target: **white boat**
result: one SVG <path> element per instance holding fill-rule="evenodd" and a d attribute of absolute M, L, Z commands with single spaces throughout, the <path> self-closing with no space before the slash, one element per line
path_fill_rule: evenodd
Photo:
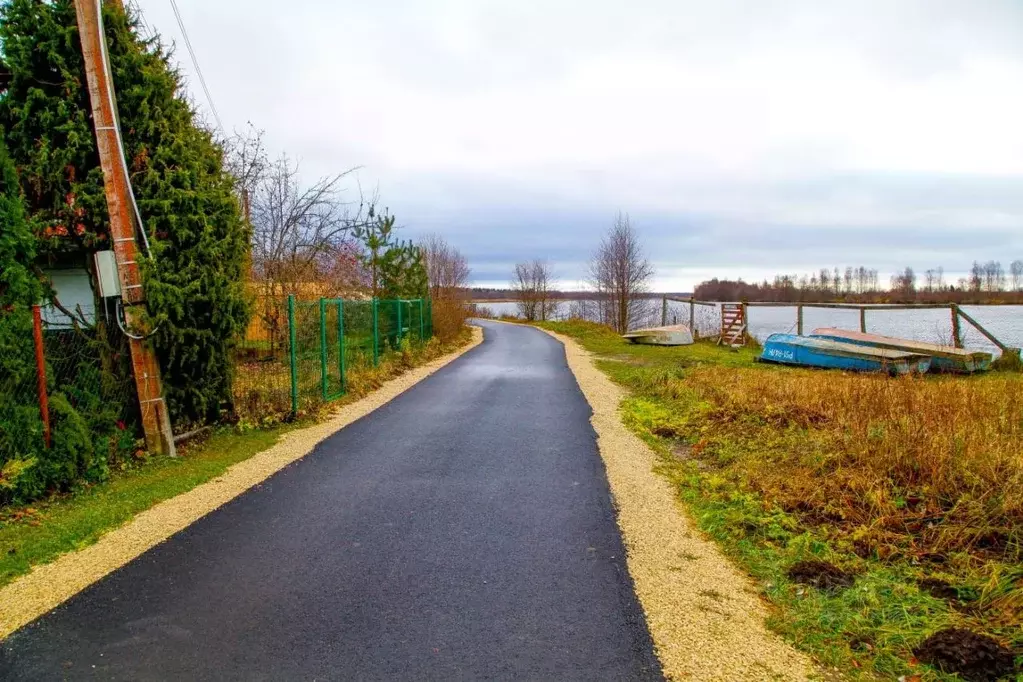
<path fill-rule="evenodd" d="M 694 340 L 690 329 L 685 325 L 672 325 L 668 326 L 635 330 L 621 335 L 633 343 L 649 345 L 676 346 L 693 344 Z"/>

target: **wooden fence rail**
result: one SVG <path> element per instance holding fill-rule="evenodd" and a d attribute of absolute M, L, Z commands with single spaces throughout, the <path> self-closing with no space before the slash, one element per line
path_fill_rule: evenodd
<path fill-rule="evenodd" d="M 963 348 L 961 321 L 964 320 L 1004 353 L 1019 354 L 1019 349 L 1011 348 L 998 339 L 975 319 L 954 303 L 892 304 L 820 303 L 790 302 L 742 302 L 743 307 L 775 307 L 796 308 L 796 319 L 797 335 L 804 335 L 804 308 L 858 310 L 860 331 L 867 333 L 867 311 L 897 311 L 931 309 L 948 309 L 950 313 L 954 345 L 958 348 Z M 668 301 L 689 304 L 689 327 L 694 333 L 695 309 L 696 305 L 718 307 L 722 302 L 701 301 L 690 298 L 666 297 L 662 298 L 661 325 L 667 325 Z"/>

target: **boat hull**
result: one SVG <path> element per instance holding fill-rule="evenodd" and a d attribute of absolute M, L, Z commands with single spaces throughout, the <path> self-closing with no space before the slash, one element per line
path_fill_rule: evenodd
<path fill-rule="evenodd" d="M 688 327 L 681 325 L 636 330 L 622 335 L 626 339 L 633 343 L 648 345 L 675 346 L 693 344 L 694 340 Z"/>
<path fill-rule="evenodd" d="M 811 338 L 823 338 L 857 345 L 929 355 L 932 359 L 929 371 L 948 373 L 974 373 L 989 370 L 994 358 L 989 352 L 969 351 L 955 347 L 852 331 L 833 328 L 815 329 Z"/>
<path fill-rule="evenodd" d="M 807 337 L 785 334 L 773 334 L 765 341 L 761 361 L 799 366 L 862 372 L 878 372 L 892 374 L 914 374 L 927 372 L 931 362 L 930 356 L 891 350 L 873 348 L 839 342 L 828 339 Z"/>

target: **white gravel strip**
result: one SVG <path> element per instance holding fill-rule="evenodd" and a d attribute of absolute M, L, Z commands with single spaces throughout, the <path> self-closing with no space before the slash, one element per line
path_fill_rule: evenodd
<path fill-rule="evenodd" d="M 472 340 L 467 346 L 386 382 L 380 389 L 355 402 L 342 406 L 324 422 L 285 434 L 270 448 L 230 467 L 220 476 L 187 492 L 157 504 L 136 516 L 126 524 L 104 535 L 93 545 L 61 556 L 52 562 L 34 567 L 31 572 L 0 589 L 0 640 L 56 607 L 74 595 L 222 505 L 309 453 L 321 441 L 388 402 L 483 341 L 483 333 L 479 327 L 472 327 Z"/>
<path fill-rule="evenodd" d="M 816 672 L 811 660 L 764 627 L 767 611 L 747 576 L 736 569 L 713 542 L 702 537 L 683 509 L 670 482 L 654 471 L 658 455 L 623 425 L 618 407 L 628 393 L 595 367 L 590 354 L 571 338 L 547 332 L 565 345 L 568 363 L 593 411 L 591 422 L 598 436 L 598 445 L 605 464 L 627 553 L 627 563 L 664 671 L 670 679 L 735 681 L 756 680 L 810 680 Z"/>

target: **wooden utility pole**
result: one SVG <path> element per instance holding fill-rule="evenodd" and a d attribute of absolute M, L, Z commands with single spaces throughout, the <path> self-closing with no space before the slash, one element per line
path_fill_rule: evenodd
<path fill-rule="evenodd" d="M 137 259 L 136 234 L 126 167 L 116 119 L 114 90 L 106 52 L 106 39 L 103 33 L 100 0 L 75 0 L 75 5 L 99 155 L 103 172 L 105 193 L 109 213 L 111 237 L 121 289 L 125 320 L 130 331 L 137 328 L 133 323 L 145 307 L 144 291 Z M 147 341 L 129 337 L 132 366 L 146 443 L 150 451 L 173 456 L 175 449 L 168 411 L 163 397 L 158 364 L 155 354 Z"/>

